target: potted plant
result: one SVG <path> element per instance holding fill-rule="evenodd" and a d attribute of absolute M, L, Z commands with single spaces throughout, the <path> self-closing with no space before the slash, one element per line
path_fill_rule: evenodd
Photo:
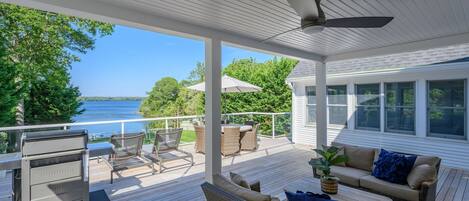
<path fill-rule="evenodd" d="M 338 178 L 331 175 L 331 166 L 346 162 L 348 158 L 344 155 L 339 154 L 339 152 L 344 149 L 333 146 L 323 146 L 322 149 L 313 149 L 320 157 L 311 159 L 309 163 L 312 167 L 314 169 L 321 171 L 322 173 L 320 180 L 321 180 L 321 189 L 324 193 L 331 194 L 337 194 L 338 188 Z"/>

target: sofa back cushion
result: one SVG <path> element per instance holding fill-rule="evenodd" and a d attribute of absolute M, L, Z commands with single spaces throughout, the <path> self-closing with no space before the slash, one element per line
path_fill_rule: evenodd
<path fill-rule="evenodd" d="M 409 186 L 413 189 L 420 189 L 422 182 L 430 182 L 435 180 L 437 176 L 436 168 L 427 164 L 422 164 L 413 168 L 409 174 L 407 178 L 407 182 Z"/>
<path fill-rule="evenodd" d="M 213 180 L 214 185 L 222 189 L 223 190 L 242 198 L 248 201 L 271 201 L 271 196 L 269 195 L 264 195 L 258 192 L 253 191 L 240 186 L 234 183 L 223 176 L 219 175 L 214 175 Z"/>
<path fill-rule="evenodd" d="M 356 146 L 348 145 L 344 145 L 344 152 L 348 159 L 347 163 L 346 161 L 346 166 L 349 167 L 355 168 L 368 171 L 372 171 L 373 164 L 375 156 L 375 149 L 373 148 L 369 148 Z"/>
<path fill-rule="evenodd" d="M 437 167 L 439 164 L 441 159 L 439 157 L 433 156 L 417 156 L 417 158 L 414 164 L 414 167 L 416 167 L 423 164 L 428 164 L 426 165 L 432 166 L 437 168 Z"/>
<path fill-rule="evenodd" d="M 247 189 L 251 189 L 249 184 L 241 175 L 231 172 L 230 173 L 230 177 L 231 181 L 238 185 Z"/>

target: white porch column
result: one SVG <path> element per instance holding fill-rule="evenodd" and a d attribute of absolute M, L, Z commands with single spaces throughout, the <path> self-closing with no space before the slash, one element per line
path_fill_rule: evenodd
<path fill-rule="evenodd" d="M 415 126 L 416 136 L 421 137 L 426 137 L 427 135 L 427 98 L 426 100 L 427 95 L 426 90 L 427 92 L 427 83 L 425 79 L 419 79 L 418 81 L 417 79 L 415 86 L 416 98 L 415 105 L 416 109 L 415 113 L 416 117 L 416 121 Z"/>
<path fill-rule="evenodd" d="M 213 175 L 221 173 L 221 95 L 221 41 L 218 39 L 205 39 L 205 67 L 206 65 L 205 74 L 205 123 L 206 121 L 205 130 L 205 180 L 213 184 Z"/>
<path fill-rule="evenodd" d="M 327 114 L 326 91 L 326 66 L 324 62 L 316 62 L 315 68 L 316 88 L 316 148 L 320 148 L 324 145 L 327 145 Z"/>

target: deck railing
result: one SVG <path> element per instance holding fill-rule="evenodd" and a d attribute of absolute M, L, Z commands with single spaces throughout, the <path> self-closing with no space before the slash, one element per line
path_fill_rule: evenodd
<path fill-rule="evenodd" d="M 27 131 L 32 131 L 52 129 L 63 129 L 86 128 L 87 126 L 106 125 L 111 125 L 116 124 L 120 125 L 120 129 L 119 133 L 123 136 L 126 132 L 126 126 L 133 123 L 146 123 L 144 129 L 148 129 L 148 125 L 151 123 L 158 122 L 157 126 L 165 126 L 163 128 L 169 128 L 179 126 L 182 120 L 188 120 L 191 122 L 195 120 L 203 120 L 205 115 L 191 115 L 189 116 L 157 117 L 153 118 L 128 119 L 103 121 L 66 123 L 37 125 L 16 126 L 8 127 L 0 127 L 0 133 L 5 132 L 9 134 L 16 134 Z M 226 119 L 233 123 L 241 124 L 248 120 L 253 120 L 258 122 L 262 125 L 259 134 L 274 138 L 280 135 L 287 135 L 291 133 L 291 116 L 289 112 L 272 113 L 264 112 L 242 112 L 240 113 L 230 113 L 224 114 L 222 119 Z M 90 132 L 91 137 L 99 138 L 99 133 Z M 152 124 L 151 129 L 159 129 Z M 112 134 L 118 134 L 114 130 Z"/>

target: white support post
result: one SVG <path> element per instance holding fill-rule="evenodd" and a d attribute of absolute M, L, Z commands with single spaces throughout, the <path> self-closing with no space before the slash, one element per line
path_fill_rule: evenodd
<path fill-rule="evenodd" d="M 206 120 L 205 135 L 205 180 L 213 184 L 213 176 L 217 174 L 221 174 L 221 169 L 222 165 L 221 158 L 221 41 L 218 39 L 205 39 L 205 67 L 206 65 L 205 74 L 205 116 Z"/>
<path fill-rule="evenodd" d="M 420 79 L 416 81 L 415 86 L 416 98 L 415 102 L 416 112 L 415 110 L 416 119 L 415 128 L 416 136 L 421 137 L 425 137 L 427 134 L 427 98 L 426 100 L 427 95 L 426 90 L 427 92 L 427 84 L 425 79 Z"/>
<path fill-rule="evenodd" d="M 166 130 L 170 128 L 169 127 L 168 119 L 166 119 L 165 122 L 165 128 Z"/>
<path fill-rule="evenodd" d="M 379 95 L 380 106 L 379 111 L 380 109 L 380 131 L 382 134 L 385 130 L 385 91 L 384 93 L 385 89 L 384 84 L 382 81 L 380 84 L 380 93 L 379 91 L 380 97 Z"/>
<path fill-rule="evenodd" d="M 355 108 L 356 97 L 354 96 L 355 92 L 355 85 L 351 82 L 347 84 L 347 115 L 348 119 L 347 124 L 348 129 L 353 130 L 355 126 Z"/>
<path fill-rule="evenodd" d="M 316 62 L 315 68 L 316 88 L 316 148 L 320 149 L 323 145 L 327 145 L 327 119 L 326 86 L 326 64 L 323 62 Z"/>
<path fill-rule="evenodd" d="M 275 114 L 272 114 L 272 139 L 275 139 Z"/>

